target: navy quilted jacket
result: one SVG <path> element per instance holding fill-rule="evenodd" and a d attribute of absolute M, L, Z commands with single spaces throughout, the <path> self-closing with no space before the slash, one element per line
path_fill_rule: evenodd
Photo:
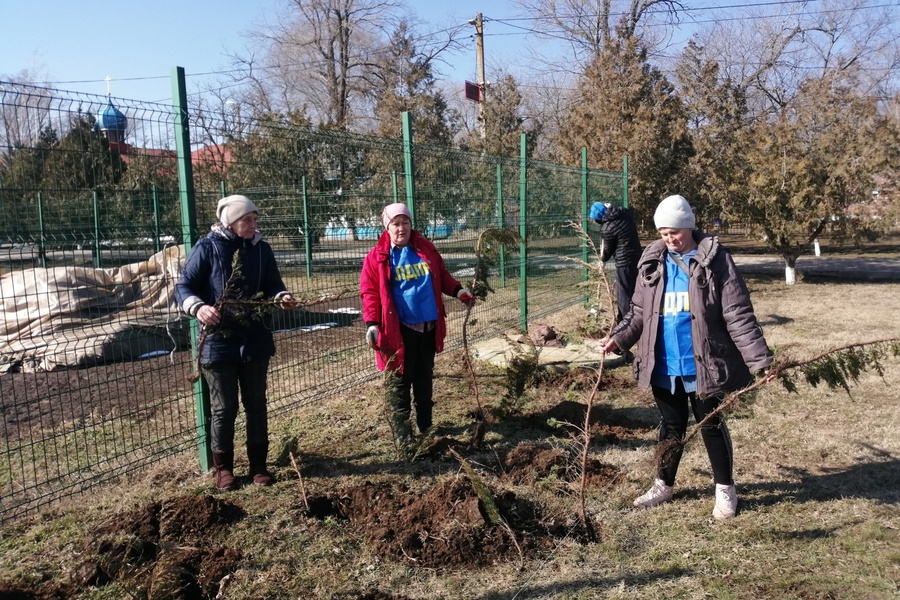
<path fill-rule="evenodd" d="M 642 251 L 635 222 L 630 211 L 623 207 L 614 206 L 607 209 L 603 215 L 600 225 L 600 234 L 604 243 L 600 261 L 605 262 L 614 256 L 616 267 L 625 267 L 629 266 L 636 267 L 640 258 Z"/>
<path fill-rule="evenodd" d="M 215 225 L 212 231 L 192 248 L 175 290 L 178 303 L 190 316 L 195 316 L 198 308 L 204 304 L 215 305 L 226 291 L 226 285 L 233 273 L 232 262 L 236 252 L 240 252 L 241 276 L 232 283 L 230 296 L 237 300 L 270 299 L 286 291 L 271 246 L 257 234 L 253 240 L 245 240 L 235 235 L 231 231 Z M 230 308 L 223 311 L 223 320 L 215 332 L 207 336 L 202 348 L 201 363 L 234 362 L 275 355 L 275 348 L 273 336 L 271 311 L 265 311 L 262 317 L 252 315 L 248 308 Z M 257 292 L 262 292 L 262 298 L 256 298 Z"/>

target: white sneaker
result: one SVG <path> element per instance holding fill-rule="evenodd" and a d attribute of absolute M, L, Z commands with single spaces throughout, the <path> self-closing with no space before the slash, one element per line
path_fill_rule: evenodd
<path fill-rule="evenodd" d="M 673 495 L 673 486 L 666 485 L 662 479 L 656 478 L 650 489 L 644 494 L 634 500 L 633 505 L 639 508 L 651 508 L 672 499 Z"/>
<path fill-rule="evenodd" d="M 722 519 L 733 518 L 736 514 L 738 499 L 736 493 L 735 485 L 728 485 L 716 484 L 715 503 L 713 513 L 714 519 Z"/>

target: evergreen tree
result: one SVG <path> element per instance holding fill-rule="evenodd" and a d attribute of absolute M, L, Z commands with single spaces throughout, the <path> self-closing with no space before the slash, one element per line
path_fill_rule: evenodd
<path fill-rule="evenodd" d="M 414 121 L 416 142 L 430 145 L 449 146 L 458 126 L 458 116 L 449 108 L 442 92 L 437 88 L 433 70 L 434 55 L 424 54 L 417 49 L 413 34 L 407 22 L 403 20 L 393 33 L 389 44 L 376 64 L 371 75 L 376 124 L 375 133 L 378 137 L 402 139 L 401 112 L 411 112 Z"/>
<path fill-rule="evenodd" d="M 743 149 L 739 146 L 740 132 L 751 123 L 743 88 L 721 73 L 719 62 L 707 59 L 702 48 L 690 40 L 680 59 L 676 69 L 680 97 L 684 103 L 688 126 L 694 151 L 680 177 L 679 192 L 689 199 L 700 221 L 707 224 L 729 211 L 733 199 L 740 197 L 741 170 L 746 161 Z"/>
<path fill-rule="evenodd" d="M 634 37 L 619 38 L 609 42 L 580 78 L 573 102 L 563 121 L 558 140 L 558 161 L 575 165 L 579 164 L 581 148 L 587 147 L 590 167 L 611 170 L 620 170 L 623 155 L 629 156 L 629 195 L 638 217 L 648 228 L 652 228 L 652 213 L 660 199 L 672 193 L 678 193 L 681 173 L 693 152 L 684 108 L 673 87 L 660 71 L 647 63 L 647 54 Z"/>
<path fill-rule="evenodd" d="M 50 150 L 46 160 L 43 178 L 39 186 L 43 191 L 45 225 L 58 227 L 63 226 L 67 230 L 82 228 L 86 231 L 92 220 L 92 192 L 97 192 L 101 200 L 114 197 L 116 188 L 125 171 L 125 165 L 119 153 L 110 150 L 108 141 L 102 135 L 93 116 L 78 112 L 72 115 L 70 127 L 55 147 Z M 100 219 L 108 222 L 114 215 L 103 214 Z"/>
<path fill-rule="evenodd" d="M 0 239 L 8 240 L 13 239 L 17 240 L 34 239 L 38 230 L 38 222 L 36 194 L 42 180 L 47 159 L 51 151 L 59 143 L 56 130 L 47 125 L 40 132 L 38 141 L 32 146 L 25 146 L 20 143 L 9 149 L 0 161 L 0 200 L 4 209 L 0 212 Z"/>
<path fill-rule="evenodd" d="M 124 163 L 119 153 L 110 151 L 109 143 L 102 135 L 93 116 L 78 112 L 73 115 L 70 129 L 63 137 L 57 146 L 51 150 L 47 159 L 43 187 L 59 197 L 77 195 L 86 191 L 111 192 L 125 171 Z"/>
<path fill-rule="evenodd" d="M 488 100 L 485 105 L 485 135 L 482 139 L 480 130 L 469 132 L 461 144 L 464 148 L 483 152 L 487 154 L 512 157 L 518 157 L 520 153 L 520 138 L 522 133 L 526 133 L 527 154 L 531 157 L 541 131 L 541 125 L 533 121 L 528 122 L 523 112 L 523 98 L 516 79 L 511 74 L 503 74 L 498 81 L 490 86 L 488 93 Z"/>
<path fill-rule="evenodd" d="M 734 190 L 742 190 L 727 207 L 730 215 L 750 224 L 776 252 L 785 259 L 787 283 L 794 283 L 793 271 L 797 258 L 808 251 L 812 242 L 827 230 L 839 239 L 858 239 L 875 236 L 885 221 L 870 218 L 865 209 L 872 199 L 876 176 L 890 171 L 900 161 L 900 138 L 897 127 L 879 112 L 876 100 L 860 94 L 854 78 L 846 71 L 833 71 L 824 77 L 808 79 L 777 118 L 758 121 L 742 131 L 740 144 L 746 160 L 736 180 L 743 183 Z"/>

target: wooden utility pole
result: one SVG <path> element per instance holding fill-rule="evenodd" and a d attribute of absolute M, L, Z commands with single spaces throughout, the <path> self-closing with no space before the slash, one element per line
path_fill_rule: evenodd
<path fill-rule="evenodd" d="M 480 133 L 482 141 L 486 140 L 486 122 L 485 113 L 486 91 L 487 82 L 485 78 L 484 57 L 483 26 L 483 20 L 482 13 L 479 12 L 469 23 L 475 26 L 476 36 L 477 83 L 480 89 L 479 115 Z"/>

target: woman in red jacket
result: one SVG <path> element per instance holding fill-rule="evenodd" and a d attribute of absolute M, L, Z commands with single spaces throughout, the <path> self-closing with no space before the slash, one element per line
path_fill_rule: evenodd
<path fill-rule="evenodd" d="M 410 421 L 411 405 L 415 405 L 417 430 L 423 434 L 432 426 L 433 371 L 435 355 L 443 350 L 446 327 L 446 316 L 442 294 L 455 297 L 465 304 L 474 303 L 474 297 L 447 271 L 442 258 L 432 243 L 412 228 L 411 216 L 406 204 L 394 203 L 383 208 L 382 219 L 385 229 L 375 246 L 364 259 L 360 280 L 363 319 L 367 326 L 366 342 L 376 351 L 377 368 L 393 372 L 396 376 L 390 384 L 396 391 L 388 390 L 388 397 L 392 402 L 392 426 L 402 448 L 410 441 L 412 433 Z"/>

